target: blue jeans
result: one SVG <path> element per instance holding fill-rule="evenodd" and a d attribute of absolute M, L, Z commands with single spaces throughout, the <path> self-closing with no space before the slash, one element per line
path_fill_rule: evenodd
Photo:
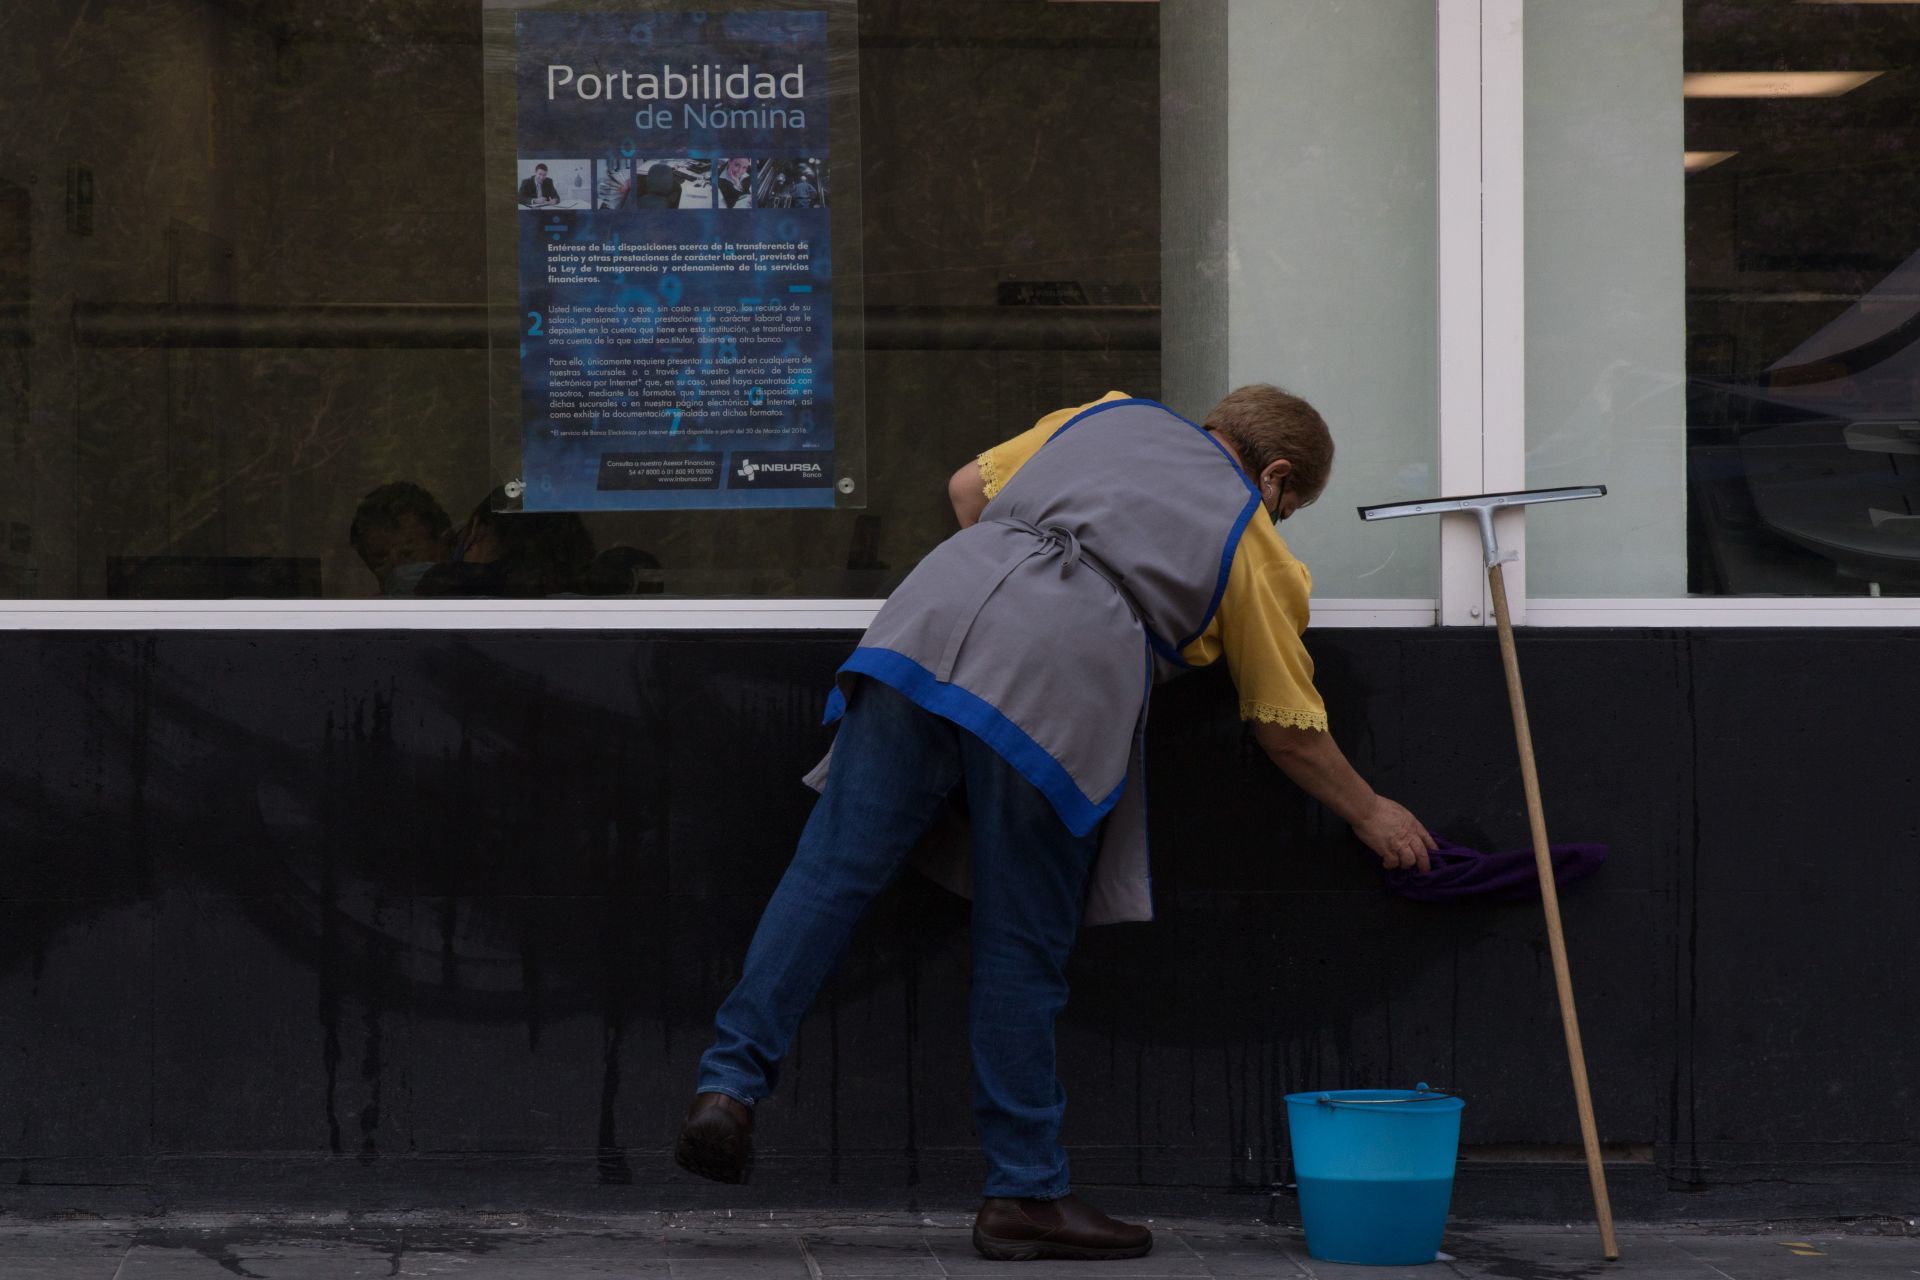
<path fill-rule="evenodd" d="M 857 920 L 940 814 L 948 795 L 964 780 L 974 837 L 971 1018 L 974 1114 L 989 1169 L 986 1196 L 1059 1198 L 1069 1191 L 1068 1162 L 1058 1137 L 1066 1099 L 1056 1077 L 1054 1024 L 1069 995 L 1063 967 L 1077 935 L 1099 832 L 1073 837 L 1041 792 L 974 735 L 933 714 L 876 680 L 858 680 L 836 739 L 828 783 L 809 818 L 792 861 L 757 927 L 740 981 L 718 1011 L 716 1044 L 701 1059 L 698 1090 L 724 1092 L 750 1105 L 770 1093 L 799 1022 L 839 960 Z"/>

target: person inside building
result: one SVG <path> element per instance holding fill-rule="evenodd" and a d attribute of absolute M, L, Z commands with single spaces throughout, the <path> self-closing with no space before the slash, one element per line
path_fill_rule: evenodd
<path fill-rule="evenodd" d="M 448 560 L 455 543 L 450 518 L 434 497 L 418 484 L 398 480 L 373 490 L 359 503 L 349 528 L 349 541 L 377 583 L 382 596 L 413 595 L 420 580 L 430 570 Z"/>
<path fill-rule="evenodd" d="M 830 755 L 809 779 L 822 789 L 791 862 L 756 930 L 738 983 L 721 1007 L 675 1156 L 685 1168 L 716 1181 L 745 1181 L 752 1162 L 752 1105 L 769 1094 L 799 1022 L 834 967 L 859 916 L 963 790 L 972 830 L 971 858 L 925 864 L 939 881 L 971 894 L 973 1107 L 988 1174 L 972 1240 L 986 1258 L 1128 1258 L 1152 1248 L 1149 1229 L 1113 1219 L 1073 1195 L 1060 1129 L 1066 1101 L 1055 1071 L 1054 1023 L 1066 1001 L 1065 962 L 1082 925 L 1151 918 L 1145 822 L 1144 723 L 1153 682 L 1224 659 L 1258 743 L 1286 775 L 1346 823 L 1389 869 L 1426 868 L 1435 840 L 1407 808 L 1374 792 L 1333 741 L 1302 637 L 1311 579 L 1277 529 L 1328 484 L 1334 445 L 1323 418 L 1301 398 L 1260 383 L 1231 392 L 1197 425 L 1155 402 L 1118 393 L 1050 416 L 956 472 L 948 492 L 962 529 L 934 549 L 893 592 L 836 678 L 827 717 L 841 723 Z"/>
<path fill-rule="evenodd" d="M 585 591 L 596 552 L 592 537 L 578 513 L 566 512 L 525 512 L 521 498 L 500 485 L 478 503 L 457 535 L 449 562 L 435 567 L 421 577 L 414 593 L 424 597 L 446 596 L 527 598 L 581 594 Z"/>

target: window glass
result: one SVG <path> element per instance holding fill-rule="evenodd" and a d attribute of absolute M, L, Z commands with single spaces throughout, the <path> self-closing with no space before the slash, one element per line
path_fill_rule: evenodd
<path fill-rule="evenodd" d="M 1335 428 L 1341 459 L 1321 507 L 1286 526 L 1324 596 L 1432 595 L 1432 531 L 1361 528 L 1348 506 L 1427 493 L 1433 457 L 1432 8 L 1430 1 L 1170 0 L 1167 4 L 869 0 L 857 6 L 857 287 L 863 308 L 864 506 L 808 510 L 533 513 L 506 510 L 488 352 L 490 160 L 483 9 L 464 0 L 342 6 L 326 0 L 161 0 L 135 7 L 41 0 L 9 10 L 0 49 L 0 137 L 0 438 L 13 476 L 0 499 L 0 594 L 24 598 L 380 597 L 425 594 L 879 597 L 954 526 L 945 484 L 953 469 L 1052 410 L 1119 390 L 1163 400 L 1196 419 L 1232 384 L 1274 380 L 1316 401 Z M 483 574 L 443 572 L 455 544 L 502 566 Z M 62 68 L 127 68 L 103 79 Z"/>
<path fill-rule="evenodd" d="M 1606 499 L 1544 510 L 1528 523 L 1529 590 L 1545 596 L 1911 595 L 1920 580 L 1920 438 L 1912 332 L 1919 305 L 1912 225 L 1897 212 L 1916 183 L 1913 62 L 1920 51 L 1920 11 L 1908 5 L 1712 0 L 1623 0 L 1605 5 L 1529 5 L 1526 32 L 1528 484 L 1608 483 Z"/>
<path fill-rule="evenodd" d="M 1527 585 L 1531 595 L 1674 596 L 1685 592 L 1685 315 L 1681 98 L 1681 6 L 1678 0 L 1622 0 L 1604 5 L 1527 5 L 1524 38 L 1525 86 L 1526 435 L 1528 488 L 1606 484 L 1606 498 L 1537 508 L 1527 521 Z"/>
<path fill-rule="evenodd" d="M 1337 444 L 1333 479 L 1315 509 L 1289 520 L 1283 531 L 1290 546 L 1313 569 L 1316 597 L 1432 598 L 1437 580 L 1437 535 L 1431 521 L 1405 520 L 1362 525 L 1354 506 L 1435 496 L 1437 425 L 1435 175 L 1436 17 L 1431 0 L 1373 0 L 1361 6 L 1328 0 L 1189 0 L 1161 5 L 1165 62 L 1162 112 L 1166 265 L 1165 361 L 1169 400 L 1203 410 L 1217 388 L 1259 381 L 1279 383 L 1312 401 L 1329 422 Z"/>

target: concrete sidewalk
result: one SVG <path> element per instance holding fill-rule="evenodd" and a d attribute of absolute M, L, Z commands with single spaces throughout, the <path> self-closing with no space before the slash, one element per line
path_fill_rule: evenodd
<path fill-rule="evenodd" d="M 0 1276 L 7 1280 L 222 1280 L 344 1280 L 365 1277 L 453 1277 L 474 1280 L 594 1280 L 622 1276 L 693 1280 L 812 1280 L 999 1275 L 1025 1280 L 1047 1277 L 1276 1277 L 1546 1280 L 1625 1276 L 1681 1280 L 1763 1280 L 1823 1277 L 1876 1280 L 1920 1278 L 1920 1239 L 1911 1224 L 1891 1220 L 1872 1228 L 1624 1227 L 1620 1263 L 1601 1262 L 1594 1229 L 1460 1223 L 1447 1235 L 1445 1260 L 1415 1268 L 1370 1268 L 1313 1261 L 1297 1228 L 1220 1220 L 1155 1220 L 1156 1250 L 1144 1259 L 1121 1263 L 988 1263 L 969 1245 L 970 1214 L 639 1214 L 597 1218 L 548 1214 L 177 1216 L 147 1220 L 38 1221 L 0 1218 Z"/>

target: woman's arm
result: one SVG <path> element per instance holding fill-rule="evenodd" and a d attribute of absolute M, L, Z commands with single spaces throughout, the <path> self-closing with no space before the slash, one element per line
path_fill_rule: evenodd
<path fill-rule="evenodd" d="M 1288 778 L 1350 825 L 1361 840 L 1379 856 L 1387 869 L 1417 868 L 1422 873 L 1429 871 L 1428 853 L 1437 847 L 1432 836 L 1406 808 L 1377 794 L 1352 767 L 1328 732 L 1261 722 L 1254 725 L 1256 740 Z"/>
<path fill-rule="evenodd" d="M 977 523 L 987 502 L 984 477 L 977 459 L 957 470 L 949 480 L 948 495 L 961 528 L 967 528 Z"/>

